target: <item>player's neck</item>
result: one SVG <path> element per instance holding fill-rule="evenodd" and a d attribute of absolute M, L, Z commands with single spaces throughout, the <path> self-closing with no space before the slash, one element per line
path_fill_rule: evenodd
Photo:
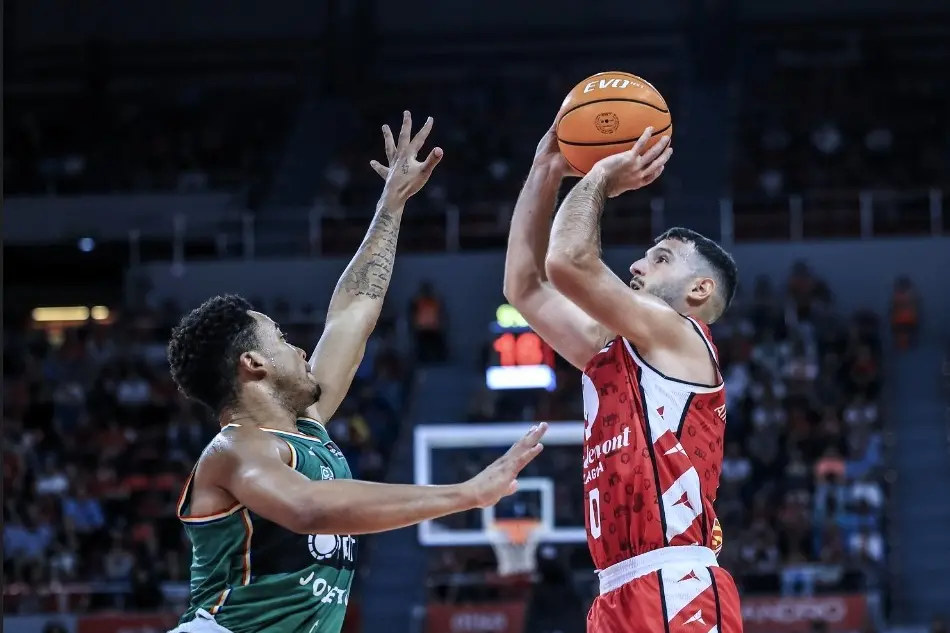
<path fill-rule="evenodd" d="M 250 388 L 242 392 L 235 407 L 227 409 L 221 415 L 220 422 L 222 427 L 228 424 L 259 427 L 293 432 L 297 431 L 296 423 L 297 413 L 278 397 L 266 390 Z"/>

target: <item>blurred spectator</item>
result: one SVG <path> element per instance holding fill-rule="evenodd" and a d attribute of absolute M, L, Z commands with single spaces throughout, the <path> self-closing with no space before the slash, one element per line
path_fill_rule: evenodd
<path fill-rule="evenodd" d="M 417 360 L 423 364 L 431 364 L 445 362 L 447 355 L 445 325 L 445 311 L 441 300 L 436 294 L 431 282 L 424 281 L 410 305 L 410 318 L 415 338 Z"/>
<path fill-rule="evenodd" d="M 744 484 L 750 477 L 752 473 L 752 464 L 748 457 L 741 453 L 739 445 L 734 443 L 728 443 L 725 456 L 723 460 L 721 477 L 723 482 L 727 484 L 740 485 Z"/>
<path fill-rule="evenodd" d="M 905 350 L 912 346 L 916 340 L 919 323 L 919 298 L 912 282 L 905 276 L 901 276 L 896 280 L 891 300 L 890 314 L 891 328 L 895 346 L 899 349 Z"/>
<path fill-rule="evenodd" d="M 105 519 L 100 501 L 89 496 L 87 487 L 83 483 L 75 484 L 75 495 L 64 498 L 62 506 L 62 513 L 65 520 L 69 522 L 78 534 L 83 535 L 95 534 L 105 527 Z"/>
<path fill-rule="evenodd" d="M 29 505 L 23 518 L 11 512 L 4 520 L 4 562 L 10 562 L 13 579 L 22 581 L 41 575 L 46 562 L 46 557 L 54 535 L 54 531 L 48 520 L 41 516 L 37 506 Z"/>
<path fill-rule="evenodd" d="M 124 546 L 120 537 L 116 536 L 113 538 L 111 546 L 105 556 L 104 563 L 104 576 L 106 580 L 115 581 L 119 581 L 130 580 L 135 561 L 133 556 Z"/>

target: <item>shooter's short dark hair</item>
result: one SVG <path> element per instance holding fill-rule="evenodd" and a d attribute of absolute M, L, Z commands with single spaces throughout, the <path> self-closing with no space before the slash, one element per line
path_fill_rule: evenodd
<path fill-rule="evenodd" d="M 240 356 L 245 352 L 256 349 L 259 344 L 256 332 L 256 320 L 247 312 L 253 309 L 252 305 L 242 297 L 229 294 L 209 299 L 182 318 L 178 326 L 173 329 L 167 350 L 167 355 L 172 377 L 181 392 L 188 397 L 204 404 L 217 414 L 235 399 L 237 373 Z"/>
<path fill-rule="evenodd" d="M 680 227 L 676 227 L 668 230 L 657 238 L 654 243 L 669 239 L 694 244 L 696 251 L 704 261 L 712 270 L 716 278 L 717 286 L 717 293 L 720 297 L 721 309 L 714 317 L 717 318 L 728 309 L 735 295 L 738 279 L 738 269 L 733 257 L 716 242 L 695 231 Z"/>

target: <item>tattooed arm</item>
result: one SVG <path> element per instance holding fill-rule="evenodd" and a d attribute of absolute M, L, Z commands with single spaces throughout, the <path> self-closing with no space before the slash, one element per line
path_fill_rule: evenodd
<path fill-rule="evenodd" d="M 623 336 L 642 349 L 677 343 L 689 329 L 689 321 L 680 317 L 668 304 L 649 293 L 635 291 L 610 270 L 601 257 L 601 218 L 607 198 L 652 182 L 666 161 L 656 164 L 656 156 L 669 156 L 661 153 L 666 146 L 665 142 L 657 144 L 659 150 L 650 152 L 643 157 L 654 157 L 641 165 L 636 146 L 630 155 L 620 154 L 600 162 L 572 190 L 563 202 L 555 217 L 545 268 L 549 280 L 559 291 L 604 327 Z"/>
<path fill-rule="evenodd" d="M 527 321 L 533 329 L 566 360 L 581 370 L 612 336 L 609 332 L 554 288 L 545 275 L 545 261 L 551 230 L 551 218 L 556 207 L 557 192 L 563 177 L 571 172 L 570 167 L 558 151 L 553 125 L 539 143 L 534 162 L 515 205 L 508 239 L 504 283 L 504 295 Z"/>
<path fill-rule="evenodd" d="M 367 340 L 375 327 L 391 280 L 399 231 L 404 207 L 408 199 L 422 188 L 441 158 L 443 150 L 434 148 L 424 162 L 417 161 L 416 156 L 434 124 L 430 117 L 414 138 L 410 138 L 411 120 L 409 113 L 405 111 L 397 146 L 387 125 L 383 130 L 389 167 L 384 167 L 374 160 L 371 165 L 386 181 L 376 212 L 363 242 L 341 277 L 331 298 L 324 331 L 309 361 L 311 369 L 321 388 L 320 400 L 308 409 L 306 414 L 324 423 L 331 417 L 345 397 L 364 354 Z"/>
<path fill-rule="evenodd" d="M 365 351 L 366 342 L 376 325 L 391 278 L 396 250 L 396 246 L 404 205 L 383 195 L 378 204 L 376 213 L 361 246 L 343 273 L 331 298 L 324 331 L 310 359 L 311 368 L 321 388 L 320 400 L 312 406 L 308 414 L 323 422 L 331 417 L 345 396 Z"/>

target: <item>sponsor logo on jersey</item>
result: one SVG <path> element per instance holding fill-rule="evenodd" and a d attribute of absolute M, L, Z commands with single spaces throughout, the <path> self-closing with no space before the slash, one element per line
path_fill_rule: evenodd
<path fill-rule="evenodd" d="M 703 617 L 702 610 L 698 610 L 695 614 L 688 619 L 684 621 L 684 624 L 697 623 L 705 625 L 706 623 Z"/>
<path fill-rule="evenodd" d="M 630 428 L 625 426 L 622 432 L 601 443 L 593 445 L 587 446 L 585 452 L 583 466 L 585 473 L 585 484 L 597 478 L 603 473 L 604 469 L 603 463 L 600 460 L 630 445 Z"/>
<path fill-rule="evenodd" d="M 321 480 L 332 480 L 335 478 L 332 469 L 326 466 L 322 465 L 321 468 Z"/>
<path fill-rule="evenodd" d="M 723 532 L 718 518 L 715 518 L 713 524 L 711 535 L 711 547 L 716 555 L 717 557 L 720 553 L 723 545 Z"/>
<path fill-rule="evenodd" d="M 310 534 L 307 539 L 308 549 L 313 558 L 318 561 L 327 561 L 339 558 L 345 562 L 355 562 L 355 545 L 356 541 L 353 537 L 346 535 L 322 535 Z"/>
<path fill-rule="evenodd" d="M 304 587 L 309 586 L 314 598 L 319 598 L 321 603 L 326 604 L 348 605 L 349 589 L 334 586 L 327 582 L 324 578 L 317 576 L 315 572 L 311 571 L 307 576 L 302 576 L 299 580 L 299 586 Z"/>
<path fill-rule="evenodd" d="M 346 459 L 342 452 L 334 442 L 327 442 L 324 446 L 331 454 L 340 459 Z"/>

